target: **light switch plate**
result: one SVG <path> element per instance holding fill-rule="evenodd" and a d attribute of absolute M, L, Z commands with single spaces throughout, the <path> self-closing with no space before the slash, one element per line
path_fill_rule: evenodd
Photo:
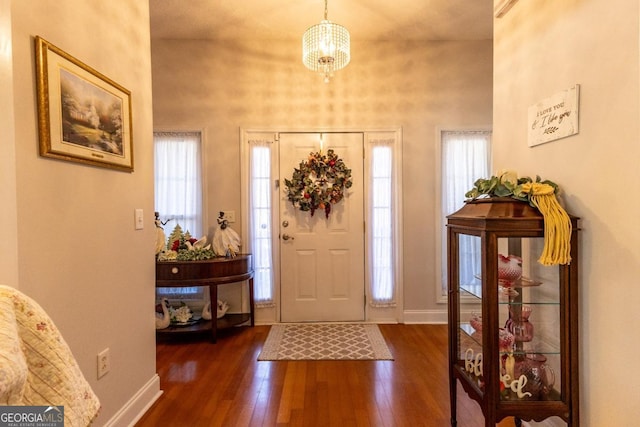
<path fill-rule="evenodd" d="M 144 227 L 144 222 L 143 209 L 135 209 L 135 218 L 134 222 L 136 231 L 137 230 L 142 230 Z"/>
<path fill-rule="evenodd" d="M 229 223 L 233 223 L 236 221 L 235 216 L 235 211 L 223 211 L 224 213 L 223 219 L 227 220 Z"/>

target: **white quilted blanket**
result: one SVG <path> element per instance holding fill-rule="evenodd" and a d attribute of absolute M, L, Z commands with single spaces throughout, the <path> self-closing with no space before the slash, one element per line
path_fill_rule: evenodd
<path fill-rule="evenodd" d="M 69 347 L 52 321 L 42 308 L 35 301 L 11 287 L 0 285 L 0 405 L 11 405 L 64 406 L 65 426 L 84 427 L 90 425 L 97 415 L 100 408 L 99 400 L 84 377 Z"/>

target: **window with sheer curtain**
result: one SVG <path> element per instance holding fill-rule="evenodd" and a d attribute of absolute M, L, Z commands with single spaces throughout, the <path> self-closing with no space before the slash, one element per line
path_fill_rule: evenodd
<path fill-rule="evenodd" d="M 169 235 L 175 226 L 179 224 L 183 231 L 188 231 L 194 237 L 198 238 L 203 236 L 201 153 L 202 149 L 201 132 L 154 132 L 155 192 L 155 209 L 159 214 L 162 221 L 167 221 L 164 234 Z M 163 296 L 174 299 L 203 299 L 203 287 L 186 287 L 184 288 L 158 288 L 158 296 Z"/>
<path fill-rule="evenodd" d="M 274 306 L 273 272 L 272 259 L 272 245 L 271 224 L 272 220 L 271 191 L 271 157 L 272 141 L 249 140 L 250 172 L 249 191 L 250 197 L 250 232 L 251 246 L 254 265 L 254 298 L 256 306 Z"/>
<path fill-rule="evenodd" d="M 446 216 L 458 210 L 463 206 L 465 199 L 465 193 L 472 188 L 476 179 L 490 176 L 490 162 L 489 158 L 491 137 L 491 131 L 441 131 L 441 186 L 442 259 L 441 269 L 442 287 L 442 295 L 446 295 L 447 287 L 447 249 Z M 479 239 L 475 239 L 471 236 L 461 236 L 460 247 L 460 282 L 471 286 L 475 281 L 474 277 L 480 270 L 478 263 L 480 259 Z"/>
<path fill-rule="evenodd" d="M 371 286 L 371 305 L 375 307 L 384 307 L 395 306 L 394 254 L 393 247 L 395 228 L 394 230 L 393 211 L 394 202 L 393 195 L 393 139 L 372 141 L 370 164 L 370 174 L 369 209 L 370 227 L 369 266 Z"/>

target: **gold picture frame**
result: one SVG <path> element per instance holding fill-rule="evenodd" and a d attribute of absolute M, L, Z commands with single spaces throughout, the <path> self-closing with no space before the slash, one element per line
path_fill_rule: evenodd
<path fill-rule="evenodd" d="M 496 18 L 502 18 L 515 4 L 518 0 L 498 0 L 494 7 L 494 14 Z"/>
<path fill-rule="evenodd" d="M 133 152 L 131 106 L 131 92 L 107 77 L 37 35 L 35 40 L 39 142 L 39 152 L 41 156 L 124 171 L 133 172 Z"/>

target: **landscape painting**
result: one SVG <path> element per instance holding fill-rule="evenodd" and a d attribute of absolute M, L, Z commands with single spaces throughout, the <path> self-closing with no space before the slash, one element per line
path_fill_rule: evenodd
<path fill-rule="evenodd" d="M 122 113 L 123 103 L 121 99 L 106 91 L 82 79 L 66 70 L 61 69 L 60 74 L 62 121 L 62 138 L 64 142 L 75 144 L 96 150 L 119 155 L 123 155 L 122 126 Z"/>
<path fill-rule="evenodd" d="M 36 36 L 36 57 L 40 155 L 44 157 L 133 172 L 133 155 L 131 105 L 131 95 L 129 91 L 104 75 L 41 38 Z"/>

